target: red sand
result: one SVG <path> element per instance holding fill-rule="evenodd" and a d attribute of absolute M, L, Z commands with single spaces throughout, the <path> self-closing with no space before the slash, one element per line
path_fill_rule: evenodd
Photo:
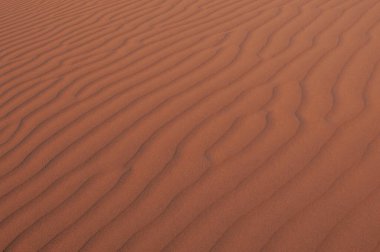
<path fill-rule="evenodd" d="M 2 0 L 0 6 L 0 248 L 9 251 L 150 251 L 324 251 L 380 251 L 380 0 L 62 0 Z"/>

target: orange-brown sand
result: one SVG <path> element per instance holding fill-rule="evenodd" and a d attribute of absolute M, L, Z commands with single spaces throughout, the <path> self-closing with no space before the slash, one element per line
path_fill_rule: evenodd
<path fill-rule="evenodd" d="M 48 0 L 1 0 L 0 9 L 0 250 L 11 251 L 190 251 L 268 251 L 291 252 L 328 251 L 357 252 L 380 251 L 380 0 Z"/>

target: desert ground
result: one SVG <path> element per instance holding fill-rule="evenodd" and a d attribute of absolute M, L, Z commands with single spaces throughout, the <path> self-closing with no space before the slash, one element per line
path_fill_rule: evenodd
<path fill-rule="evenodd" d="M 159 251 L 188 252 L 221 251 L 225 252 L 264 251 L 292 252 L 329 251 L 354 252 L 380 251 L 380 0 L 48 0 L 1 0 L 0 5 L 0 251 Z"/>

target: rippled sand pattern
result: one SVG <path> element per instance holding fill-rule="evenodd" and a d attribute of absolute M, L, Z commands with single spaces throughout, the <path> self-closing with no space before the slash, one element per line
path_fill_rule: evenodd
<path fill-rule="evenodd" d="M 269 251 L 292 252 L 326 251 L 363 252 L 380 250 L 380 0 L 57 0 L 1 0 L 0 5 L 0 249 L 7 251 L 195 251 Z"/>

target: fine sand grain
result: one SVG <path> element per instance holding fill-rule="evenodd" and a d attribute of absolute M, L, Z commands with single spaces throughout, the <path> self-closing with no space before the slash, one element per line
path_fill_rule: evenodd
<path fill-rule="evenodd" d="M 0 5 L 0 250 L 13 251 L 183 251 L 268 251 L 291 252 L 327 251 L 361 252 L 380 251 L 380 0 L 45 0 L 1 0 Z"/>

